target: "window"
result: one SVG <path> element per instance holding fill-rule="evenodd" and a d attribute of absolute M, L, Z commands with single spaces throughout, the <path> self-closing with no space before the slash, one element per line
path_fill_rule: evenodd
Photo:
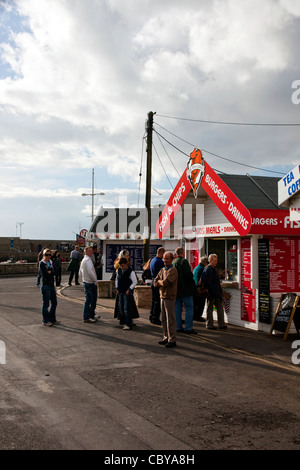
<path fill-rule="evenodd" d="M 215 253 L 218 257 L 218 263 L 217 268 L 219 271 L 220 279 L 224 280 L 233 281 L 237 281 L 238 279 L 237 247 L 238 243 L 237 239 L 216 239 L 210 238 L 206 240 L 206 253 L 211 254 Z"/>

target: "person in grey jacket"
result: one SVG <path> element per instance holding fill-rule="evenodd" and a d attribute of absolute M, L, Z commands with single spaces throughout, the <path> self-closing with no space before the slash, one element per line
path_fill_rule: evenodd
<path fill-rule="evenodd" d="M 160 293 L 163 336 L 163 340 L 158 343 L 168 348 L 176 347 L 176 328 L 175 307 L 175 303 L 177 292 L 178 271 L 173 266 L 173 254 L 170 252 L 165 252 L 163 256 L 164 266 L 159 272 L 153 282 L 155 287 L 159 289 Z"/>
<path fill-rule="evenodd" d="M 222 289 L 220 283 L 219 275 L 216 268 L 218 261 L 218 256 L 215 254 L 210 254 L 208 260 L 209 264 L 204 270 L 201 279 L 204 285 L 208 288 L 209 292 L 208 302 L 207 309 L 207 322 L 206 327 L 209 329 L 216 329 L 213 322 L 213 306 L 215 306 L 217 310 L 218 324 L 219 329 L 228 329 L 224 322 L 224 311 L 222 301 Z"/>

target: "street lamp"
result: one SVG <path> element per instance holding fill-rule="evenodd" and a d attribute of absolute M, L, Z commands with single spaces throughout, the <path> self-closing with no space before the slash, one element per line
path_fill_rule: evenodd
<path fill-rule="evenodd" d="M 91 192 L 93 193 L 82 193 L 82 196 L 92 196 L 92 222 L 93 224 L 94 216 L 94 196 L 98 195 L 103 196 L 106 194 L 103 192 L 97 193 Z"/>
<path fill-rule="evenodd" d="M 82 196 L 92 196 L 92 222 L 93 224 L 94 214 L 94 196 L 96 195 L 100 195 L 102 196 L 106 194 L 104 192 L 96 193 L 94 191 L 94 169 L 92 169 L 92 192 L 90 193 L 82 193 Z"/>
<path fill-rule="evenodd" d="M 24 222 L 16 222 L 16 237 L 17 235 L 18 224 L 20 227 L 20 238 L 21 240 L 22 232 L 22 225 L 24 225 Z"/>

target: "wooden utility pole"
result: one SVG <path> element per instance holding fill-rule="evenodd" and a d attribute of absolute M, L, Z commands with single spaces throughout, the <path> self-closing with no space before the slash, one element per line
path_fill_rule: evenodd
<path fill-rule="evenodd" d="M 146 178 L 146 187 L 145 206 L 146 210 L 145 218 L 144 237 L 143 262 L 145 263 L 148 261 L 149 257 L 150 238 L 151 232 L 151 189 L 152 167 L 152 144 L 153 122 L 153 115 L 156 113 L 150 112 L 148 114 L 148 119 L 146 123 L 147 139 L 147 146 L 146 151 L 147 155 Z"/>

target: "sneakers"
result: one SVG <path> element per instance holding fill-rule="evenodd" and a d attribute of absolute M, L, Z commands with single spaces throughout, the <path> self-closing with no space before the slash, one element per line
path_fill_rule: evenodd
<path fill-rule="evenodd" d="M 94 318 L 96 320 L 98 320 L 102 317 L 99 315 L 95 315 Z"/>
<path fill-rule="evenodd" d="M 123 330 L 132 330 L 132 328 L 126 325 L 123 327 Z"/>
<path fill-rule="evenodd" d="M 44 326 L 51 327 L 53 324 L 54 323 L 48 322 L 42 322 L 43 327 Z"/>
<path fill-rule="evenodd" d="M 94 323 L 97 321 L 95 319 L 91 318 L 87 319 L 86 320 L 85 318 L 84 323 Z"/>

